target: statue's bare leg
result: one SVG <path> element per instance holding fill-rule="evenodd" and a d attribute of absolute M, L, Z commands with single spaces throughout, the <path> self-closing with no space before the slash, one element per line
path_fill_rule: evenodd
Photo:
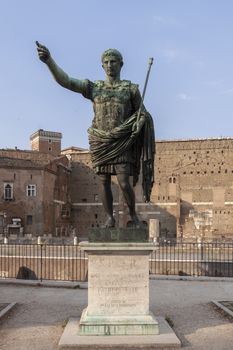
<path fill-rule="evenodd" d="M 138 217 L 136 213 L 135 206 L 135 196 L 134 191 L 130 183 L 129 178 L 129 174 L 127 173 L 119 173 L 121 174 L 117 174 L 117 179 L 120 187 L 122 191 L 126 202 L 129 209 L 129 213 L 134 226 L 138 227 L 140 226 L 140 222 Z"/>
<path fill-rule="evenodd" d="M 101 192 L 101 197 L 104 208 L 107 215 L 107 220 L 104 226 L 105 227 L 115 227 L 115 220 L 113 216 L 113 197 L 111 187 L 111 175 L 109 174 L 101 174 L 103 175 L 99 175 L 99 177 L 101 184 L 102 187 Z"/>

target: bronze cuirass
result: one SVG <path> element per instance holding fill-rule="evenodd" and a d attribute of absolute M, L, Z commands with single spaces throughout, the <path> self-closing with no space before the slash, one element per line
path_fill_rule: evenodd
<path fill-rule="evenodd" d="M 118 126 L 122 124 L 132 113 L 132 108 L 130 88 L 130 81 L 121 81 L 114 84 L 113 86 L 102 81 L 98 81 L 94 83 L 93 94 L 93 98 L 94 112 L 95 114 L 93 122 L 93 127 L 105 131 L 109 131 Z"/>

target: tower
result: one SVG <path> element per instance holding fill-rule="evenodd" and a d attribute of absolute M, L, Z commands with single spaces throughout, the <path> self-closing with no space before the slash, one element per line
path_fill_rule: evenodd
<path fill-rule="evenodd" d="M 32 150 L 41 152 L 50 153 L 56 156 L 60 155 L 61 151 L 61 144 L 62 134 L 59 132 L 46 131 L 42 129 L 40 129 L 34 133 L 30 136 L 31 148 Z"/>

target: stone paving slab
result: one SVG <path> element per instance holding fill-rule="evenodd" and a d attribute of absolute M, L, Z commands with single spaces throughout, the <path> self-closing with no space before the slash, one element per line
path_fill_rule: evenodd
<path fill-rule="evenodd" d="M 10 304 L 8 303 L 0 303 L 0 312 Z"/>
<path fill-rule="evenodd" d="M 138 335 L 128 336 L 83 336 L 77 335 L 77 332 L 79 323 L 79 319 L 75 318 L 70 318 L 68 323 L 66 326 L 62 336 L 59 343 L 59 349 L 64 350 L 78 350 L 97 349 L 101 350 L 103 349 L 122 350 L 127 349 L 134 350 L 138 349 L 149 350 L 157 349 L 155 350 L 172 350 L 176 349 L 181 348 L 181 343 L 173 330 L 165 320 L 163 317 L 156 317 L 159 323 L 160 335 L 150 335 L 142 336 Z"/>
<path fill-rule="evenodd" d="M 16 304 L 16 302 L 11 302 L 13 303 L 6 303 L 0 304 L 0 319 L 6 315 Z"/>
<path fill-rule="evenodd" d="M 229 316 L 233 318 L 233 301 L 212 301 L 213 304 L 223 311 Z"/>

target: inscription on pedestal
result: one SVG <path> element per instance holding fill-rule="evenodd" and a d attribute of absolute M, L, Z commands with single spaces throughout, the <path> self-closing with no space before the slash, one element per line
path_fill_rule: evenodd
<path fill-rule="evenodd" d="M 134 315 L 147 314 L 149 311 L 148 299 L 149 301 L 148 256 L 130 255 L 118 255 L 114 256 L 102 255 L 89 255 L 89 278 L 88 301 L 88 315 Z"/>

